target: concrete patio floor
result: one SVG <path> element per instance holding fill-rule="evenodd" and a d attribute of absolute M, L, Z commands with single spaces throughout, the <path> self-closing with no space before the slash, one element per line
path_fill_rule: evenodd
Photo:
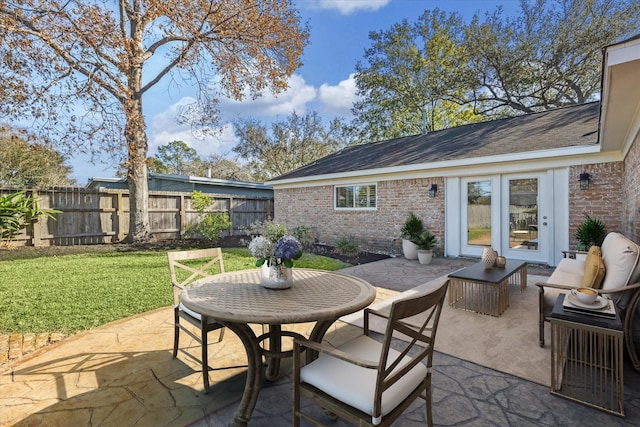
<path fill-rule="evenodd" d="M 118 321 L 65 339 L 10 363 L 0 375 L 0 425 L 5 426 L 116 426 L 226 426 L 232 418 L 244 386 L 245 356 L 239 340 L 228 332 L 222 342 L 210 345 L 210 364 L 215 368 L 211 373 L 212 391 L 204 395 L 198 358 L 199 346 L 181 334 L 181 352 L 175 360 L 171 354 L 173 331 L 172 309 L 167 307 Z M 540 425 L 627 426 L 640 424 L 640 377 L 630 366 L 625 369 L 625 406 L 627 418 L 620 418 L 549 394 L 549 388 L 436 352 L 434 359 L 433 396 L 434 421 L 436 425 L 461 426 L 491 425 L 506 426 Z M 365 279 L 378 287 L 378 301 L 419 285 L 475 262 L 475 260 L 437 258 L 429 267 L 399 257 L 341 270 Z M 250 426 L 272 426 L 291 425 L 291 390 L 289 365 L 285 364 L 284 373 L 278 381 L 264 384 Z M 338 321 L 327 334 L 327 338 L 337 344 L 360 331 L 353 326 Z M 424 405 L 418 402 L 407 411 L 398 425 L 425 425 Z M 309 331 L 311 324 L 295 325 L 295 331 Z M 545 274 L 545 269 L 532 267 L 529 274 Z M 329 425 L 342 426 L 341 422 L 333 423 Z"/>

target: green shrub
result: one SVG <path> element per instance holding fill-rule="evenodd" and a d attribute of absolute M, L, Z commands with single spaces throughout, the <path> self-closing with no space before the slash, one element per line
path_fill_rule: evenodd
<path fill-rule="evenodd" d="M 292 235 L 296 238 L 303 248 L 310 248 L 316 241 L 316 235 L 312 228 L 307 226 L 298 226 L 293 229 Z"/>
<path fill-rule="evenodd" d="M 207 208 L 212 205 L 212 198 L 197 190 L 192 193 L 192 207 L 199 213 L 201 218 L 199 222 L 186 226 L 186 235 L 190 237 L 196 237 L 200 236 L 215 244 L 220 238 L 223 231 L 230 228 L 232 224 L 226 212 L 213 212 L 207 211 Z"/>
<path fill-rule="evenodd" d="M 33 222 L 37 221 L 39 216 L 42 216 L 55 219 L 54 215 L 62 212 L 52 209 L 40 209 L 37 202 L 23 190 L 0 197 L 0 239 L 1 237 L 0 245 L 7 244 L 16 237 L 17 234 Z"/>
<path fill-rule="evenodd" d="M 334 246 L 334 252 L 340 255 L 347 256 L 353 256 L 357 255 L 360 251 L 358 242 L 356 236 L 347 236 L 341 238 L 337 240 Z"/>
<path fill-rule="evenodd" d="M 281 237 L 288 234 L 288 230 L 286 226 L 282 224 L 275 222 L 272 220 L 266 220 L 264 221 L 257 221 L 251 224 L 248 230 L 246 230 L 248 235 L 254 236 L 261 235 L 273 242 L 277 241 Z"/>
<path fill-rule="evenodd" d="M 591 217 L 587 214 L 584 214 L 584 220 L 579 226 L 576 232 L 575 237 L 578 242 L 578 250 L 587 250 L 592 246 L 601 246 L 604 239 L 607 233 L 606 227 L 602 221 L 596 218 Z"/>
<path fill-rule="evenodd" d="M 424 250 L 429 250 L 433 249 L 437 242 L 437 237 L 428 230 L 424 230 L 416 239 L 412 239 L 411 241 L 418 246 L 419 249 Z"/>
<path fill-rule="evenodd" d="M 417 239 L 423 233 L 424 229 L 424 224 L 421 218 L 420 218 L 412 212 L 409 212 L 407 219 L 401 228 L 400 238 L 406 239 L 413 240 Z"/>

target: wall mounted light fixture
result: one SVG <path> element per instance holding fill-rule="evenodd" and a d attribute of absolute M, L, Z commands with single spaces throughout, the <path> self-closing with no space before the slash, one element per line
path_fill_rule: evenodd
<path fill-rule="evenodd" d="M 437 184 L 433 183 L 430 188 L 429 191 L 429 195 L 432 199 L 433 198 L 436 196 L 437 190 Z"/>
<path fill-rule="evenodd" d="M 579 177 L 580 187 L 581 190 L 586 190 L 589 188 L 590 184 L 590 177 L 589 173 L 585 172 L 581 173 L 580 173 Z"/>

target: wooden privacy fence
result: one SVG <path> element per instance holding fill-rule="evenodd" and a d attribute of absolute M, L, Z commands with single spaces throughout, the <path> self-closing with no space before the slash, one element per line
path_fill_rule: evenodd
<path fill-rule="evenodd" d="M 43 190 L 28 190 L 28 194 L 38 201 L 40 208 L 53 209 L 61 211 L 54 219 L 42 219 L 22 231 L 12 243 L 18 246 L 63 246 L 87 244 L 115 243 L 124 239 L 128 233 L 129 225 L 129 190 L 89 190 L 79 187 L 57 187 Z M 191 193 L 183 192 L 167 192 L 151 191 L 149 195 L 149 219 L 152 236 L 156 239 L 183 239 L 188 225 L 196 223 L 199 219 L 199 214 L 191 206 Z M 228 236 L 240 234 L 254 222 L 273 218 L 273 198 L 255 198 L 223 194 L 207 194 L 212 200 L 211 212 L 227 212 L 233 226 L 222 234 Z M 0 189 L 0 196 L 18 191 L 17 189 Z"/>

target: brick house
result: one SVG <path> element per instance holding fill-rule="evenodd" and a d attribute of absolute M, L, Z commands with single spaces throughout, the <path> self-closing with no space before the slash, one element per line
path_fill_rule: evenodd
<path fill-rule="evenodd" d="M 386 252 L 393 248 L 409 211 L 422 217 L 428 229 L 439 237 L 438 252 L 446 256 L 479 256 L 485 246 L 490 245 L 508 258 L 556 265 L 566 248 L 575 248 L 574 234 L 585 213 L 602 220 L 610 231 L 619 231 L 636 241 L 640 241 L 640 102 L 640 36 L 604 48 L 601 101 L 510 118 L 461 126 L 434 132 L 349 147 L 270 181 L 274 189 L 275 220 L 291 226 L 304 225 L 314 227 L 320 240 L 331 243 L 342 237 L 355 235 L 363 249 Z"/>

